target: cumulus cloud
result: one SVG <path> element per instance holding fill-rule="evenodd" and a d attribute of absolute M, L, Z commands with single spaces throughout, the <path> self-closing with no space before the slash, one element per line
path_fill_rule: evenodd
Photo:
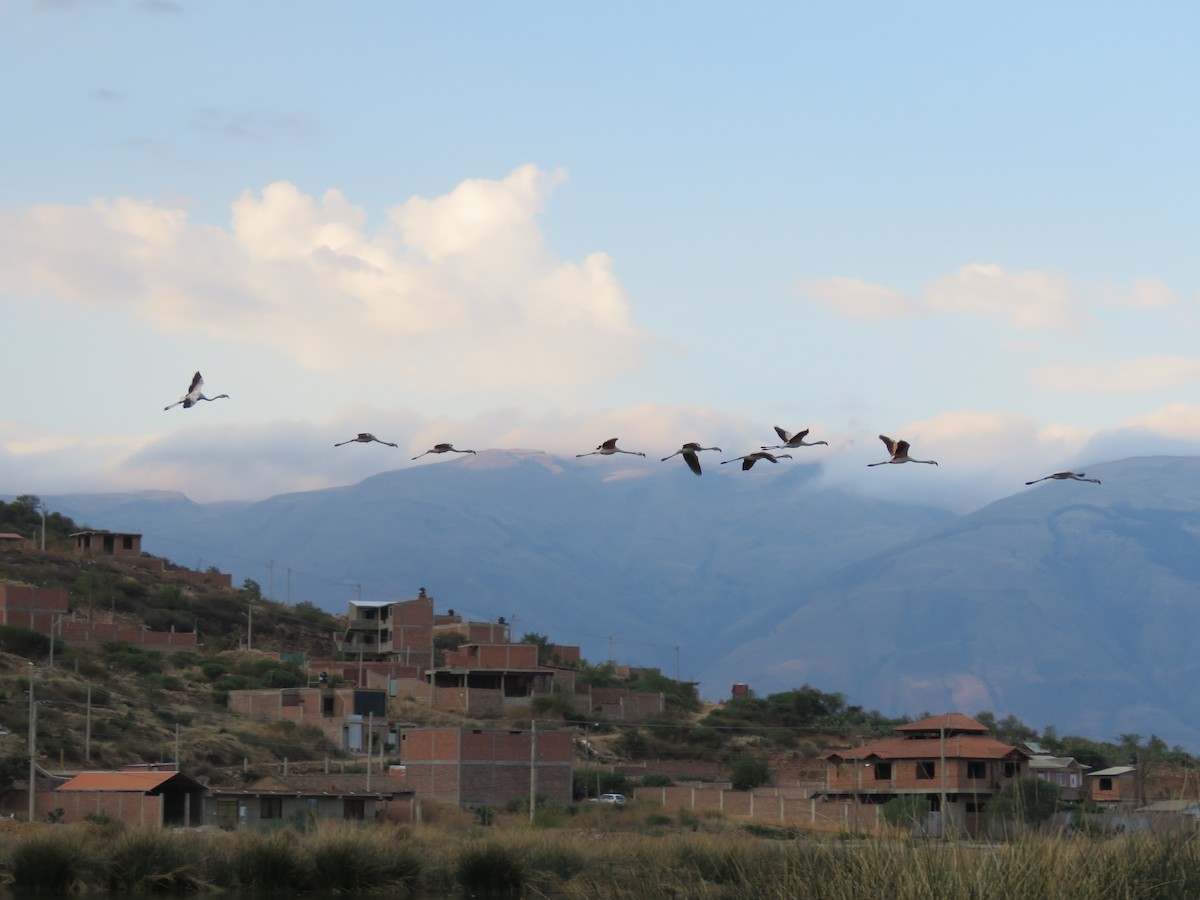
<path fill-rule="evenodd" d="M 1022 330 L 1052 330 L 1075 331 L 1088 321 L 1087 313 L 1072 295 L 1064 278 L 1051 274 L 1031 271 L 1010 273 L 995 264 L 970 264 L 953 274 L 939 278 L 926 287 L 924 295 L 929 306 L 940 311 L 1001 316 L 1012 326 Z"/>
<path fill-rule="evenodd" d="M 1167 390 L 1194 383 L 1200 380 L 1200 359 L 1165 355 L 1153 355 L 1143 358 L 1112 362 L 1073 365 L 1059 364 L 1039 368 L 1032 371 L 1029 376 L 1039 388 L 1050 391 L 1080 394 L 1131 394 Z"/>
<path fill-rule="evenodd" d="M 1200 405 L 1181 402 L 1174 402 L 1147 413 L 1127 419 L 1122 424 L 1122 428 L 1140 430 L 1173 440 L 1200 442 Z"/>
<path fill-rule="evenodd" d="M 922 311 L 920 306 L 902 293 L 888 288 L 851 278 L 836 277 L 822 280 L 805 280 L 798 283 L 800 292 L 818 301 L 840 314 L 863 319 L 883 319 L 904 318 L 920 315 Z"/>
<path fill-rule="evenodd" d="M 368 230 L 366 212 L 332 189 L 317 199 L 282 181 L 235 200 L 229 228 L 190 222 L 186 211 L 128 198 L 94 201 L 89 207 L 43 206 L 0 213 L 0 290 L 29 295 L 50 294 L 71 302 L 116 308 L 165 330 L 192 331 L 278 348 L 309 369 L 382 371 L 400 384 L 426 392 L 585 384 L 636 367 L 645 338 L 633 321 L 629 301 L 607 255 L 597 251 L 577 261 L 557 259 L 545 250 L 537 217 L 563 176 L 526 165 L 500 180 L 467 180 L 442 197 L 411 199 L 390 210 L 385 225 Z"/>
<path fill-rule="evenodd" d="M 933 311 L 1002 317 L 1013 327 L 1025 331 L 1054 330 L 1077 331 L 1090 321 L 1087 312 L 1071 292 L 1065 279 L 1053 274 L 1033 271 L 1008 272 L 998 265 L 977 263 L 965 266 L 956 273 L 934 279 L 916 299 L 887 287 L 843 277 L 798 282 L 798 290 L 843 315 L 867 319 L 916 317 Z M 1162 296 L 1162 285 L 1141 281 L 1132 293 L 1149 303 Z"/>

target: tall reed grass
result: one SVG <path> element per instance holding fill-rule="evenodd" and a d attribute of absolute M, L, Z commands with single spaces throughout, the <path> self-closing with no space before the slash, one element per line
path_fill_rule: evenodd
<path fill-rule="evenodd" d="M 177 831 L 90 825 L 24 825 L 0 834 L 0 872 L 16 893 L 64 894 L 81 891 L 125 893 L 221 891 L 287 895 L 384 892 L 420 896 L 607 898 L 640 900 L 658 897 L 775 900 L 798 897 L 829 900 L 1004 897 L 1008 900 L 1073 900 L 1077 898 L 1147 898 L 1151 900 L 1200 897 L 1200 838 L 1196 835 L 1024 838 L 1010 843 L 928 842 L 892 837 L 843 839 L 802 834 L 791 840 L 764 837 L 728 821 L 706 821 L 694 832 L 692 822 L 673 831 L 626 823 L 631 831 L 551 830 L 510 821 L 505 825 L 447 829 L 437 825 L 349 827 L 323 826 L 303 833 L 288 829 L 272 832 Z"/>

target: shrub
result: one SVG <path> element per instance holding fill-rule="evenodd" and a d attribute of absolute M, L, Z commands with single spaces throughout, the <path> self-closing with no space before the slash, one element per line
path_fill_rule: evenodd
<path fill-rule="evenodd" d="M 458 860 L 458 879 L 463 891 L 470 895 L 485 897 L 520 897 L 525 885 L 525 871 L 520 861 L 512 850 L 491 843 L 481 843 L 465 848 Z"/>
<path fill-rule="evenodd" d="M 931 804 L 928 798 L 922 795 L 899 795 L 887 801 L 883 806 L 883 813 L 886 821 L 892 826 L 912 829 L 917 827 L 924 822 L 931 809 Z"/>
<path fill-rule="evenodd" d="M 747 753 L 743 753 L 734 759 L 731 765 L 731 785 L 736 790 L 747 790 L 767 784 L 770 779 L 769 769 L 765 761 Z"/>
<path fill-rule="evenodd" d="M 66 896 L 80 877 L 81 860 L 78 842 L 64 840 L 57 829 L 39 829 L 26 835 L 22 834 L 12 845 L 8 855 L 8 870 L 14 888 L 18 891 Z"/>

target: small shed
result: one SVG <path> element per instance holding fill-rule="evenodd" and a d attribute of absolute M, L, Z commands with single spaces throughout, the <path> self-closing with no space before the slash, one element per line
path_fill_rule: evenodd
<path fill-rule="evenodd" d="M 1094 802 L 1112 804 L 1122 803 L 1126 804 L 1136 802 L 1139 798 L 1139 789 L 1138 772 L 1135 766 L 1115 766 L 1089 773 L 1087 777 L 1090 785 L 1090 797 Z"/>
<path fill-rule="evenodd" d="M 62 809 L 64 821 L 78 821 L 90 815 L 102 816 L 129 824 L 156 826 L 199 826 L 203 820 L 205 787 L 190 777 L 176 771 L 156 771 L 85 772 L 73 777 L 54 791 L 52 802 Z"/>

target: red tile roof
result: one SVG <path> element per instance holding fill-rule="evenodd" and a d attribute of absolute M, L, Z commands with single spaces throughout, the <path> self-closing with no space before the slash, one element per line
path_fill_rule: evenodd
<path fill-rule="evenodd" d="M 987 727 L 975 720 L 961 713 L 947 713 L 942 715 L 935 716 L 897 727 L 896 731 L 906 733 L 944 730 L 948 733 L 953 731 L 984 734 L 990 731 Z"/>
<path fill-rule="evenodd" d="M 1015 755 L 1028 758 L 1031 754 L 1021 748 L 1006 744 L 985 735 L 967 734 L 948 735 L 944 742 L 939 738 L 925 739 L 915 739 L 911 737 L 895 737 L 872 743 L 862 747 L 833 751 L 820 757 L 828 760 L 845 759 L 849 760 L 877 758 L 886 760 L 907 759 L 929 759 L 941 756 L 950 759 L 1000 759 Z"/>

